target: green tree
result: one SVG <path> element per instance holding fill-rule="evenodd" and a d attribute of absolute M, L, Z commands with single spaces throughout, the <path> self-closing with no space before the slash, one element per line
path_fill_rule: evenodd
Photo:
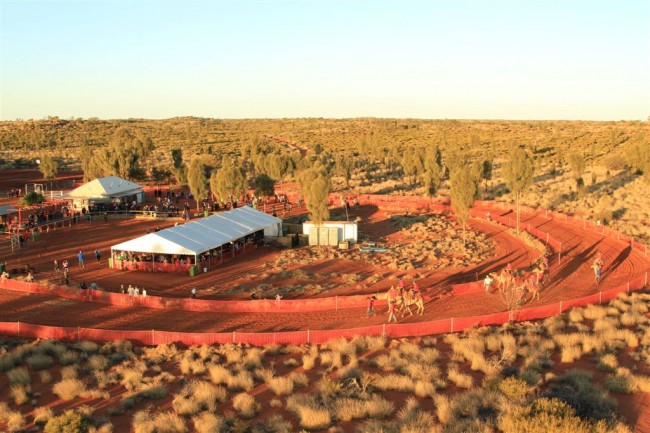
<path fill-rule="evenodd" d="M 266 197 L 275 195 L 275 180 L 263 173 L 256 175 L 254 182 L 255 195 Z"/>
<path fill-rule="evenodd" d="M 19 199 L 19 203 L 24 206 L 28 206 L 41 203 L 45 201 L 45 197 L 42 194 L 32 191 L 23 196 Z"/>
<path fill-rule="evenodd" d="M 199 210 L 201 201 L 208 191 L 208 181 L 205 172 L 206 172 L 205 165 L 197 156 L 190 161 L 188 169 L 188 185 L 197 203 L 197 210 Z"/>
<path fill-rule="evenodd" d="M 475 176 L 469 168 L 457 168 L 451 175 L 451 189 L 450 194 L 453 207 L 462 226 L 463 232 L 463 242 L 466 238 L 466 226 L 470 210 L 476 198 L 477 190 L 477 181 Z"/>
<path fill-rule="evenodd" d="M 585 194 L 585 185 L 582 176 L 585 170 L 586 164 L 584 155 L 581 153 L 576 151 L 568 154 L 567 158 L 573 174 L 573 176 L 576 182 L 576 189 L 580 197 L 583 197 Z"/>
<path fill-rule="evenodd" d="M 58 163 L 50 154 L 45 154 L 40 158 L 40 162 L 39 169 L 45 179 L 53 179 L 56 175 L 58 171 Z"/>
<path fill-rule="evenodd" d="M 221 166 L 218 170 L 212 172 L 210 179 L 210 187 L 213 193 L 220 197 L 221 201 L 227 201 L 231 195 L 236 198 L 245 193 L 247 190 L 246 176 L 241 167 L 233 162 L 229 157 L 224 157 L 222 161 Z"/>
<path fill-rule="evenodd" d="M 423 182 L 425 187 L 425 191 L 428 196 L 435 196 L 438 189 L 439 189 L 443 174 L 443 170 L 441 162 L 441 153 L 438 147 L 434 147 L 428 148 L 425 154 L 424 159 Z"/>
<path fill-rule="evenodd" d="M 311 221 L 319 226 L 329 218 L 329 211 L 328 207 L 329 201 L 329 194 L 331 187 L 331 181 L 326 168 L 317 162 L 313 167 L 304 171 L 299 174 L 299 181 L 302 195 L 305 199 L 307 209 L 309 212 Z"/>
<path fill-rule="evenodd" d="M 482 162 L 481 178 L 485 181 L 485 194 L 487 194 L 488 188 L 488 181 L 492 179 L 493 165 L 492 158 L 488 157 L 486 157 Z"/>
<path fill-rule="evenodd" d="M 175 177 L 178 184 L 185 184 L 187 181 L 187 168 L 183 160 L 182 149 L 178 148 L 174 148 L 171 150 L 172 164 L 172 171 Z"/>
<path fill-rule="evenodd" d="M 515 147 L 510 150 L 510 157 L 504 166 L 503 176 L 508 187 L 514 196 L 516 204 L 516 223 L 517 233 L 519 233 L 520 225 L 520 205 L 521 197 L 525 194 L 532 184 L 534 175 L 533 162 L 525 150 L 520 147 Z"/>

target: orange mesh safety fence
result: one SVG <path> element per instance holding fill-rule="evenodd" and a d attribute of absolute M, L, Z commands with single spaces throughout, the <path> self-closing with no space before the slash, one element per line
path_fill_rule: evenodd
<path fill-rule="evenodd" d="M 435 335 L 450 332 L 451 328 L 451 319 L 443 319 L 434 321 L 418 323 L 394 324 L 386 325 L 385 334 L 388 337 L 396 338 L 416 336 Z"/>

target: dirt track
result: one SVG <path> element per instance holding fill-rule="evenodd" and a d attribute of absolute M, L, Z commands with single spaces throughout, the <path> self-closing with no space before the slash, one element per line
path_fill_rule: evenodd
<path fill-rule="evenodd" d="M 94 327 L 108 329 L 153 329 L 193 332 L 240 331 L 284 331 L 302 329 L 328 329 L 347 328 L 383 323 L 386 317 L 382 315 L 367 320 L 363 309 L 285 314 L 257 313 L 219 315 L 173 310 L 156 310 L 139 307 L 121 307 L 60 299 L 50 295 L 28 295 L 0 290 L 0 302 L 3 321 L 20 321 L 49 325 Z M 620 285 L 644 273 L 650 266 L 650 261 L 624 243 L 583 229 L 574 223 L 567 223 L 538 216 L 524 219 L 525 223 L 548 232 L 563 243 L 561 264 L 553 264 L 552 283 L 542 290 L 541 299 L 528 305 L 535 306 L 583 296 Z M 504 307 L 497 295 L 479 294 L 454 297 L 439 295 L 452 283 L 475 280 L 476 275 L 500 269 L 510 262 L 516 267 L 526 266 L 537 256 L 520 241 L 506 233 L 504 228 L 495 224 L 474 220 L 471 227 L 489 235 L 496 245 L 493 256 L 473 268 L 462 270 L 433 271 L 424 274 L 419 283 L 433 299 L 427 302 L 424 316 L 402 318 L 401 323 L 474 315 L 503 311 Z M 45 234 L 43 240 L 27 247 L 16 263 L 27 261 L 45 276 L 51 274 L 49 265 L 54 258 L 64 256 L 71 259 L 79 248 L 84 248 L 88 254 L 97 247 L 105 251 L 118 240 L 109 238 L 119 226 L 119 238 L 132 237 L 143 232 L 151 222 L 131 220 L 125 221 L 94 222 Z M 120 281 L 143 285 L 170 296 L 183 296 L 190 277 L 171 274 L 164 275 L 141 272 L 117 273 L 89 260 L 86 270 L 76 269 L 76 260 L 71 260 L 73 278 L 95 280 L 106 287 L 117 287 Z M 224 265 L 220 270 L 208 272 L 190 282 L 199 286 L 214 285 L 226 287 L 239 279 L 259 271 L 259 261 L 270 260 L 279 252 L 258 249 Z M 603 280 L 600 286 L 595 285 L 589 264 L 599 250 L 606 263 Z M 384 272 L 385 278 L 369 289 L 373 291 L 382 291 L 395 282 L 398 272 Z M 345 262 L 329 264 L 334 268 L 351 273 L 358 264 Z M 375 230 L 383 230 L 377 223 L 384 215 L 372 208 L 365 217 L 371 222 L 376 217 Z M 353 288 L 336 289 L 337 295 L 352 294 Z M 55 249 L 53 245 L 66 245 Z"/>

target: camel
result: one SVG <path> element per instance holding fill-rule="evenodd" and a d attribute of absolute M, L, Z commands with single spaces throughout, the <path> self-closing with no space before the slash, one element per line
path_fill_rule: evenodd
<path fill-rule="evenodd" d="M 424 304 L 423 298 L 421 294 L 414 295 L 409 295 L 399 296 L 395 297 L 396 304 L 399 308 L 399 311 L 402 311 L 402 318 L 405 314 L 407 310 L 411 316 L 413 314 L 410 307 L 414 305 L 417 307 L 417 313 L 423 315 L 425 309 Z"/>

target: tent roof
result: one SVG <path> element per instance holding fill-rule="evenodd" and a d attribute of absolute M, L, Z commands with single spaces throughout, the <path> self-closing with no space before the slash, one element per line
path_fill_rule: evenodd
<path fill-rule="evenodd" d="M 161 254 L 197 255 L 281 222 L 279 218 L 274 217 L 246 206 L 227 211 L 212 216 L 145 235 L 113 246 L 114 250 Z"/>
<path fill-rule="evenodd" d="M 10 205 L 3 205 L 1 206 L 0 207 L 0 216 L 5 216 L 9 214 L 10 213 L 17 212 L 17 209 Z"/>
<path fill-rule="evenodd" d="M 67 195 L 68 198 L 102 198 L 119 197 L 132 194 L 142 190 L 142 186 L 116 176 L 110 176 L 108 177 L 98 178 L 83 185 L 71 191 Z"/>

